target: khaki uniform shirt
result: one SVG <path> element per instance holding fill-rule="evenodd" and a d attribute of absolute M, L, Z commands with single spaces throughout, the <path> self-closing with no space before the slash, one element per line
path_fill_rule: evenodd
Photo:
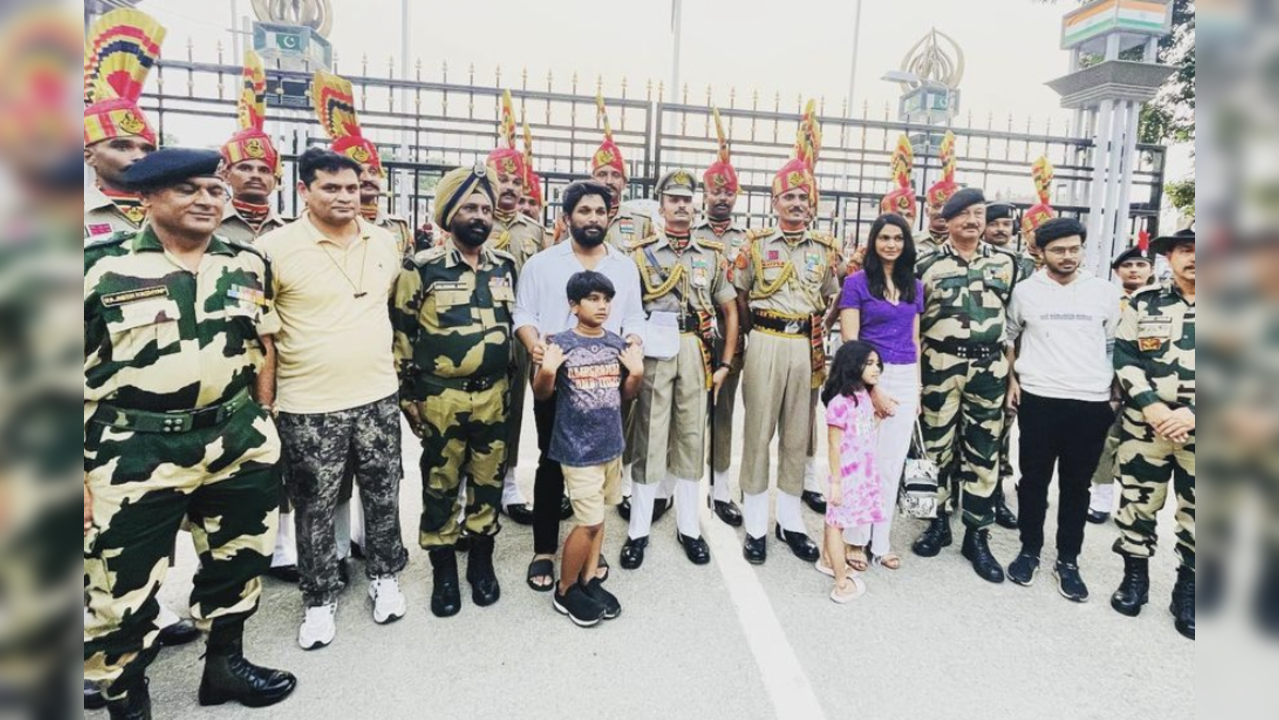
<path fill-rule="evenodd" d="M 627 210 L 621 210 L 608 227 L 605 241 L 626 255 L 634 244 L 652 234 L 652 224 L 649 218 L 642 216 L 637 216 Z"/>
<path fill-rule="evenodd" d="M 96 187 L 85 188 L 84 199 L 84 240 L 105 238 L 116 232 L 140 230 L 143 220 L 133 220 L 119 209 L 114 202 Z"/>
<path fill-rule="evenodd" d="M 682 316 L 695 313 L 706 313 L 713 316 L 719 306 L 735 302 L 737 293 L 728 277 L 729 264 L 724 252 L 724 244 L 691 236 L 683 252 L 677 252 L 666 235 L 659 232 L 638 243 L 630 255 L 639 268 L 644 292 L 644 308 L 646 313 L 661 312 L 672 312 Z"/>
<path fill-rule="evenodd" d="M 247 245 L 252 245 L 261 237 L 273 231 L 286 226 L 289 222 L 279 215 L 273 207 L 259 230 L 255 231 L 251 225 L 243 219 L 229 201 L 225 208 L 222 225 L 217 232 L 228 239 Z"/>
<path fill-rule="evenodd" d="M 798 242 L 792 244 L 778 228 L 750 232 L 734 266 L 733 281 L 738 291 L 749 294 L 749 306 L 752 311 L 762 311 L 788 318 L 808 320 L 812 315 L 824 315 L 832 298 L 840 292 L 840 256 L 833 238 L 807 230 Z"/>
<path fill-rule="evenodd" d="M 508 254 L 514 258 L 518 270 L 522 270 L 525 263 L 542 249 L 545 235 L 544 229 L 534 221 L 517 212 L 509 224 L 495 218 L 493 230 L 487 245 L 495 250 Z"/>

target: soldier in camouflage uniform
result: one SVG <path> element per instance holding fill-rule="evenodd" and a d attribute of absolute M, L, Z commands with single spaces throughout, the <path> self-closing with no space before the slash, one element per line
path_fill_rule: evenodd
<path fill-rule="evenodd" d="M 696 182 L 690 172 L 679 169 L 664 176 L 656 185 L 666 229 L 638 242 L 630 255 L 638 266 L 644 289 L 644 308 L 650 319 L 649 352 L 661 354 L 646 358 L 644 380 L 635 408 L 635 429 L 632 441 L 637 449 L 629 534 L 621 555 L 621 567 L 633 570 L 643 566 L 659 484 L 668 478 L 674 479 L 678 525 L 677 539 L 691 562 L 700 566 L 710 562 L 710 552 L 700 530 L 700 478 L 704 469 L 705 435 L 708 407 L 707 392 L 720 393 L 731 369 L 738 336 L 737 293 L 728 280 L 728 264 L 722 243 L 691 237 Z M 723 354 L 715 354 L 718 336 L 717 311 L 725 315 Z"/>
<path fill-rule="evenodd" d="M 431 607 L 437 618 L 454 616 L 461 610 L 456 545 L 462 529 L 458 522 L 460 478 L 468 478 L 464 525 L 472 538 L 467 576 L 476 606 L 489 607 L 500 599 L 500 587 L 492 564 L 507 457 L 512 327 L 517 278 L 515 257 L 486 245 L 493 227 L 496 177 L 486 165 L 455 170 L 444 177 L 437 189 L 435 222 L 452 236 L 445 246 L 425 251 L 406 263 L 397 285 L 394 307 L 395 353 L 401 387 L 401 406 L 415 432 L 422 440 L 423 511 L 420 542 L 430 555 L 435 581 Z"/>
<path fill-rule="evenodd" d="M 489 238 L 489 245 L 492 249 L 510 255 L 515 259 L 517 271 L 521 270 L 529 258 L 541 251 L 544 241 L 544 229 L 537 223 L 518 211 L 529 178 L 525 155 L 515 148 L 515 120 L 509 91 L 503 99 L 503 119 L 500 131 L 508 144 L 489 153 L 487 161 L 497 198 L 493 213 L 494 217 L 493 230 Z M 522 434 L 525 403 L 530 384 L 530 366 L 527 352 L 521 343 L 513 343 L 513 357 L 507 444 L 508 453 L 506 474 L 503 483 L 502 511 L 516 523 L 527 526 L 533 523 L 532 510 L 517 485 L 516 477 Z"/>
<path fill-rule="evenodd" d="M 1152 242 L 1151 252 L 1167 255 L 1174 278 L 1136 293 L 1123 314 L 1116 342 L 1115 365 L 1123 396 L 1123 426 L 1118 458 L 1122 494 L 1117 522 L 1122 533 L 1114 548 L 1125 560 L 1125 579 L 1112 599 L 1112 607 L 1122 614 L 1135 617 L 1149 600 L 1149 560 L 1155 553 L 1157 541 L 1157 514 L 1164 506 L 1171 482 L 1177 500 L 1176 535 L 1180 566 L 1171 606 L 1177 630 L 1190 640 L 1195 638 L 1195 489 L 1196 467 L 1195 291 L 1196 287 L 1195 232 L 1192 228 Z"/>
<path fill-rule="evenodd" d="M 157 650 L 157 597 L 179 527 L 189 519 L 200 561 L 191 600 L 192 614 L 211 634 L 199 699 L 203 706 L 235 701 L 254 707 L 273 705 L 290 695 L 297 682 L 291 674 L 255 667 L 243 659 L 243 624 L 256 610 L 275 538 L 278 489 L 274 468 L 280 456 L 280 440 L 268 412 L 254 400 L 265 392 L 257 373 L 273 360 L 269 338 L 279 327 L 273 308 L 271 270 L 264 255 L 214 236 L 226 198 L 225 188 L 215 174 L 221 158 L 214 151 L 161 150 L 132 166 L 124 178 L 150 208 L 150 224 L 141 232 L 121 233 L 85 249 L 84 302 L 84 463 L 87 526 L 84 541 L 84 583 L 88 602 L 84 632 L 84 677 L 103 686 L 113 718 L 150 718 L 150 703 L 145 673 Z"/>
<path fill-rule="evenodd" d="M 993 496 L 999 480 L 998 456 L 1004 423 L 1004 407 L 1010 368 L 1004 352 L 1008 306 L 1019 275 L 1014 255 L 980 242 L 986 223 L 986 202 L 980 190 L 964 189 L 954 194 L 942 209 L 950 231 L 949 241 L 936 252 L 925 255 L 917 264 L 917 275 L 926 287 L 927 300 L 921 324 L 923 343 L 923 429 L 926 448 L 942 471 L 938 516 L 912 547 L 920 557 L 934 557 L 953 542 L 948 504 L 954 497 L 955 485 L 962 488 L 966 533 L 962 552 L 980 577 L 994 583 L 1004 582 L 1005 572 L 988 547 L 989 528 L 994 522 Z"/>
<path fill-rule="evenodd" d="M 1019 275 L 1022 279 L 1029 278 L 1035 271 L 1034 260 L 1027 255 L 1015 253 L 1015 247 L 1010 247 L 1015 235 L 1016 207 L 1007 203 L 993 203 L 987 207 L 987 222 L 982 241 L 989 245 L 1012 253 L 1017 257 Z M 1005 482 L 1013 478 L 1015 473 L 1011 461 L 1011 434 L 1016 415 L 1015 410 L 1005 409 L 1005 424 L 1000 451 L 999 480 L 992 498 L 996 524 L 1007 529 L 1018 529 L 1018 518 L 1008 506 L 1005 493 Z"/>
<path fill-rule="evenodd" d="M 704 218 L 693 226 L 692 237 L 697 241 L 708 241 L 721 245 L 731 268 L 745 244 L 747 230 L 732 216 L 740 193 L 740 182 L 732 164 L 727 138 L 716 109 L 715 114 L 720 147 L 717 159 L 704 173 Z M 739 332 L 739 339 L 732 355 L 732 365 L 714 403 L 711 421 L 711 508 L 722 521 L 733 527 L 741 527 L 743 520 L 740 509 L 732 500 L 730 473 L 733 457 L 734 418 L 745 353 L 745 337 Z M 714 357 L 729 356 L 722 337 L 717 340 Z M 721 315 L 719 320 L 722 328 L 727 319 Z"/>
<path fill-rule="evenodd" d="M 770 448 L 775 433 L 780 433 L 780 459 L 778 472 L 777 535 L 801 561 L 816 562 L 821 552 L 806 532 L 801 512 L 805 464 L 813 428 L 813 412 L 826 369 L 824 317 L 833 297 L 839 293 L 839 254 L 834 239 L 809 230 L 813 197 L 818 190 L 802 129 L 796 158 L 785 165 L 773 181 L 773 196 L 780 227 L 750 232 L 734 268 L 734 283 L 739 292 L 739 312 L 751 333 L 743 379 L 746 424 L 743 435 L 745 450 L 741 474 L 746 532 L 744 554 L 749 563 L 762 564 L 767 560 Z"/>
<path fill-rule="evenodd" d="M 84 236 L 86 240 L 109 236 L 115 232 L 137 230 L 143 225 L 146 213 L 138 195 L 123 188 L 123 176 L 130 165 L 155 150 L 158 144 L 158 136 L 139 107 L 138 101 L 166 33 L 165 29 L 152 18 L 134 9 L 122 9 L 105 14 L 90 28 L 86 38 L 85 95 L 88 104 L 84 111 L 84 157 L 86 165 L 95 172 L 95 184 L 84 191 Z"/>

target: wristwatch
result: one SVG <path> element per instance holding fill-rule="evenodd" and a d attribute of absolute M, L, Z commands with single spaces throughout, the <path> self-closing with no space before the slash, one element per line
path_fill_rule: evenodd
<path fill-rule="evenodd" d="M 732 370 L 732 365 L 727 362 L 720 362 L 715 369 L 720 370 L 718 369 Z"/>

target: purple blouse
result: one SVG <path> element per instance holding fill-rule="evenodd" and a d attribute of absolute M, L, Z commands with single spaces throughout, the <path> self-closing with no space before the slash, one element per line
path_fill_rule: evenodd
<path fill-rule="evenodd" d="M 840 310 L 851 309 L 860 311 L 860 327 L 859 338 L 876 349 L 885 364 L 896 365 L 910 365 L 918 363 L 918 355 L 914 340 L 915 318 L 923 314 L 925 305 L 923 282 L 916 281 L 916 298 L 914 303 L 893 304 L 875 297 L 870 293 L 868 277 L 864 271 L 859 271 L 846 279 L 840 302 Z"/>

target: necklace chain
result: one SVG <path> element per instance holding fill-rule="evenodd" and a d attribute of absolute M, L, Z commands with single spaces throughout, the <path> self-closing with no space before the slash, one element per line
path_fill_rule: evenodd
<path fill-rule="evenodd" d="M 354 299 L 360 299 L 367 296 L 368 292 L 364 290 L 365 273 L 367 266 L 367 259 L 369 242 L 365 242 L 362 257 L 360 276 L 360 280 L 358 285 L 354 282 L 345 270 L 343 266 L 325 246 L 321 248 L 333 264 L 338 271 L 352 288 L 354 291 Z"/>

